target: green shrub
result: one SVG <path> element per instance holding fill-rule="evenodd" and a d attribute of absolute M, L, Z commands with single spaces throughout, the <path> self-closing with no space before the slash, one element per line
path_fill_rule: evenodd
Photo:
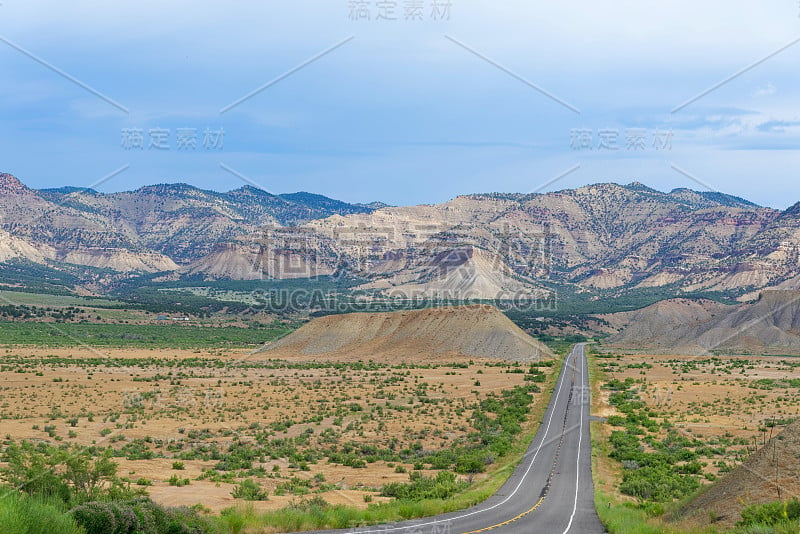
<path fill-rule="evenodd" d="M 86 530 L 87 534 L 124 534 L 142 530 L 138 518 L 131 508 L 124 507 L 115 503 L 88 502 L 75 508 L 71 512 L 76 521 Z"/>
<path fill-rule="evenodd" d="M 612 426 L 624 426 L 627 419 L 623 417 L 618 415 L 612 415 L 607 418 L 607 423 Z"/>
<path fill-rule="evenodd" d="M 17 444 L 12 442 L 6 449 L 4 459 L 8 463 L 7 467 L 0 469 L 0 476 L 11 485 L 30 495 L 58 498 L 65 502 L 78 503 L 104 498 L 121 499 L 130 498 L 137 494 L 137 490 L 130 490 L 116 477 L 117 465 L 111 458 L 112 450 L 106 450 L 94 458 L 89 450 L 76 447 L 72 448 L 57 448 L 49 445 L 24 442 Z"/>
<path fill-rule="evenodd" d="M 699 483 L 696 478 L 680 474 L 666 467 L 659 466 L 655 467 L 643 467 L 632 470 L 626 470 L 623 474 L 623 479 L 619 490 L 624 494 L 636 497 L 646 501 L 667 502 L 684 497 L 698 489 Z"/>
<path fill-rule="evenodd" d="M 467 488 L 469 484 L 463 481 L 457 481 L 454 473 L 445 471 L 440 472 L 434 477 L 426 477 L 417 471 L 410 473 L 410 483 L 394 483 L 386 484 L 382 491 L 382 496 L 393 497 L 402 500 L 416 501 L 426 499 L 445 499 Z"/>
<path fill-rule="evenodd" d="M 741 513 L 742 519 L 738 524 L 742 526 L 750 526 L 754 525 L 771 526 L 790 521 L 796 521 L 800 519 L 800 502 L 794 497 L 792 500 L 785 502 L 778 501 L 764 504 L 756 504 L 745 507 Z"/>
<path fill-rule="evenodd" d="M 59 463 L 53 456 L 52 451 L 44 445 L 35 446 L 27 441 L 20 444 L 11 443 L 6 449 L 4 459 L 9 464 L 0 471 L 0 476 L 10 485 L 31 496 L 36 496 L 46 498 L 57 498 L 67 503 L 71 496 L 70 488 L 60 476 L 55 473 L 55 468 Z"/>
<path fill-rule="evenodd" d="M 194 512 L 184 508 L 166 509 L 146 498 L 139 498 L 134 500 L 119 502 L 89 502 L 75 508 L 70 512 L 78 524 L 84 528 L 86 534 L 201 534 L 208 531 L 207 525 Z"/>
<path fill-rule="evenodd" d="M 455 472 L 462 474 L 471 474 L 484 472 L 486 463 L 478 454 L 473 454 L 471 455 L 458 458 L 455 464 Z"/>
<path fill-rule="evenodd" d="M 263 489 L 258 483 L 251 479 L 247 479 L 238 483 L 231 494 L 234 499 L 241 499 L 249 501 L 264 501 L 268 499 L 268 491 Z"/>
<path fill-rule="evenodd" d="M 182 487 L 190 484 L 190 478 L 181 478 L 174 474 L 173 474 L 168 481 L 169 486 Z"/>
<path fill-rule="evenodd" d="M 311 481 L 297 477 L 292 477 L 292 478 L 284 482 L 278 484 L 275 491 L 275 495 L 283 495 L 287 493 L 300 496 L 310 494 Z"/>

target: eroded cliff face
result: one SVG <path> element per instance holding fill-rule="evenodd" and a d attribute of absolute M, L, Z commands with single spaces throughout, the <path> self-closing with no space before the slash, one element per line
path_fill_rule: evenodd
<path fill-rule="evenodd" d="M 419 268 L 423 261 L 448 248 L 475 246 L 502 257 L 504 262 L 520 275 L 575 283 L 599 289 L 672 286 L 696 290 L 704 289 L 723 290 L 768 286 L 791 277 L 798 270 L 797 253 L 786 252 L 790 239 L 773 227 L 785 228 L 779 211 L 757 206 L 735 197 L 682 190 L 663 193 L 637 185 L 596 184 L 576 189 L 541 195 L 470 195 L 439 205 L 381 209 L 369 215 L 334 217 L 309 223 L 307 227 L 340 243 L 339 252 L 369 265 L 365 270 L 381 273 Z"/>

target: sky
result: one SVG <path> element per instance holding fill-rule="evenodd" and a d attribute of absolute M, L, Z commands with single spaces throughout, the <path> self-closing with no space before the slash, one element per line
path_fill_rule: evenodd
<path fill-rule="evenodd" d="M 0 15 L 0 172 L 11 172 L 32 188 L 84 186 L 107 192 L 134 189 L 147 184 L 182 182 L 223 192 L 249 184 L 274 193 L 309 191 L 352 202 L 381 201 L 396 205 L 439 203 L 461 194 L 488 192 L 547 192 L 600 182 L 640 182 L 665 192 L 678 187 L 725 192 L 782 210 L 800 200 L 800 8 L 798 0 L 703 0 L 575 2 L 439 0 L 299 0 L 138 2 L 1 0 Z"/>

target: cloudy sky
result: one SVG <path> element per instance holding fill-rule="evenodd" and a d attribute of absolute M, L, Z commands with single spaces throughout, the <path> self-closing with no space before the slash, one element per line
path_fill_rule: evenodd
<path fill-rule="evenodd" d="M 301 0 L 136 2 L 5 0 L 0 5 L 0 171 L 11 172 L 31 187 L 92 186 L 101 191 L 127 190 L 151 183 L 184 182 L 215 190 L 231 190 L 249 183 L 275 193 L 311 191 L 354 202 L 382 201 L 394 204 L 435 203 L 466 193 L 551 191 L 590 183 L 639 181 L 664 191 L 679 187 L 728 192 L 780 209 L 800 200 L 800 6 L 796 0 L 704 0 L 577 2 L 441 0 Z"/>

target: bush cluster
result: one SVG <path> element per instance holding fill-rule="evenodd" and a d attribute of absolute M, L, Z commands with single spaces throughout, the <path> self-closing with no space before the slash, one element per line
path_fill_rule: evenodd
<path fill-rule="evenodd" d="M 702 472 L 702 465 L 694 448 L 702 446 L 703 442 L 693 441 L 670 430 L 665 440 L 658 440 L 654 435 L 662 426 L 653 418 L 653 414 L 639 398 L 633 389 L 633 380 L 629 378 L 624 382 L 614 379 L 605 386 L 613 391 L 608 399 L 623 415 L 610 417 L 608 423 L 625 429 L 612 431 L 609 442 L 613 449 L 608 456 L 621 462 L 624 469 L 619 489 L 624 494 L 636 497 L 646 502 L 667 502 L 687 496 L 699 488 L 698 474 Z M 647 443 L 653 450 L 647 453 L 642 443 Z"/>
<path fill-rule="evenodd" d="M 249 501 L 263 501 L 268 500 L 268 491 L 262 488 L 258 483 L 253 480 L 248 478 L 238 483 L 231 494 L 234 499 L 241 499 Z"/>
<path fill-rule="evenodd" d="M 166 509 L 146 498 L 139 498 L 134 500 L 119 502 L 89 502 L 75 507 L 70 512 L 78 524 L 84 528 L 87 534 L 202 534 L 205 530 L 202 522 L 194 512 L 186 508 Z"/>
<path fill-rule="evenodd" d="M 457 481 L 454 472 L 441 471 L 434 477 L 426 477 L 417 470 L 409 474 L 410 483 L 390 483 L 385 485 L 382 491 L 382 496 L 393 497 L 401 500 L 416 501 L 427 499 L 446 499 L 467 488 L 469 484 L 464 481 Z"/>

